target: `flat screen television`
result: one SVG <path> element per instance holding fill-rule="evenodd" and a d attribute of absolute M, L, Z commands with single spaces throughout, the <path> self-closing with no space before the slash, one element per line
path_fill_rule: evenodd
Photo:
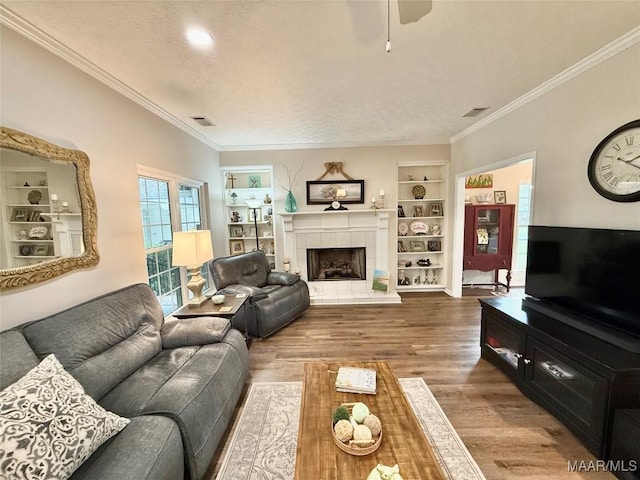
<path fill-rule="evenodd" d="M 576 318 L 599 323 L 640 339 L 640 231 L 540 226 L 529 226 L 529 233 L 525 293 L 552 308 L 557 306 L 562 311 L 578 314 Z"/>

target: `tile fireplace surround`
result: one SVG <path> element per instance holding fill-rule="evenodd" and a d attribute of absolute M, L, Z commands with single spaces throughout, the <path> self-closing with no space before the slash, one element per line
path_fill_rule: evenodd
<path fill-rule="evenodd" d="M 389 218 L 393 210 L 380 208 L 376 213 L 372 210 L 353 210 L 285 213 L 281 214 L 284 230 L 284 256 L 290 259 L 291 268 L 299 268 L 301 277 L 307 282 L 307 248 L 339 248 L 362 247 L 366 248 L 366 280 L 314 281 L 308 283 L 312 304 L 355 304 L 378 303 L 401 303 L 401 299 L 395 290 L 395 286 L 390 284 L 389 292 L 372 291 L 373 271 L 376 269 L 390 271 L 389 260 Z"/>

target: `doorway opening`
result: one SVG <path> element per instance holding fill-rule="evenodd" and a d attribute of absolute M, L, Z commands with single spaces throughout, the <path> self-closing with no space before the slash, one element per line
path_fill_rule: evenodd
<path fill-rule="evenodd" d="M 506 292 L 506 288 L 496 289 L 496 285 L 510 283 L 511 287 L 523 287 L 525 281 L 528 235 L 528 227 L 531 222 L 533 207 L 533 189 L 535 153 L 530 153 L 477 169 L 460 173 L 456 177 L 456 210 L 454 214 L 454 233 L 452 287 L 453 296 L 463 296 L 463 285 L 482 287 L 495 294 Z M 509 252 L 506 265 L 510 264 L 511 269 L 490 270 L 486 271 L 472 269 L 477 265 L 465 265 L 465 205 L 504 205 L 514 205 L 513 226 L 509 226 L 512 246 Z M 484 181 L 478 186 L 473 185 L 474 178 L 480 178 Z M 466 242 L 469 243 L 472 232 L 466 232 Z M 512 279 L 507 283 L 508 274 Z M 489 267 L 480 266 L 484 269 Z"/>

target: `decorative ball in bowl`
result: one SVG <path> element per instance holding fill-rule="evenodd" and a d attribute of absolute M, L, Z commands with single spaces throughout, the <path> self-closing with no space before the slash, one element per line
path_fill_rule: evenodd
<path fill-rule="evenodd" d="M 332 434 L 334 442 L 342 451 L 351 455 L 360 456 L 367 455 L 377 450 L 381 444 L 382 436 L 382 426 L 379 418 L 369 412 L 368 406 L 361 402 L 347 404 L 343 404 L 334 410 L 332 422 Z"/>
<path fill-rule="evenodd" d="M 221 294 L 217 294 L 219 295 L 214 295 L 210 296 L 210 298 L 213 304 L 221 304 L 224 302 L 225 296 Z"/>

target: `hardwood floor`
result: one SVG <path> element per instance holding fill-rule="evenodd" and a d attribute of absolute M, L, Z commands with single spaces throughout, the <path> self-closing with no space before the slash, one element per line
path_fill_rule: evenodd
<path fill-rule="evenodd" d="M 313 306 L 305 315 L 269 338 L 253 342 L 250 348 L 250 382 L 302 381 L 304 363 L 309 361 L 388 360 L 397 377 L 422 376 L 488 480 L 536 479 L 615 479 L 609 472 L 572 473 L 568 471 L 568 461 L 596 460 L 563 425 L 543 409 L 525 397 L 504 374 L 480 357 L 480 308 L 476 297 L 452 298 L 443 293 L 425 294 L 402 294 L 402 305 Z M 223 452 L 219 452 L 211 467 L 215 470 Z"/>

